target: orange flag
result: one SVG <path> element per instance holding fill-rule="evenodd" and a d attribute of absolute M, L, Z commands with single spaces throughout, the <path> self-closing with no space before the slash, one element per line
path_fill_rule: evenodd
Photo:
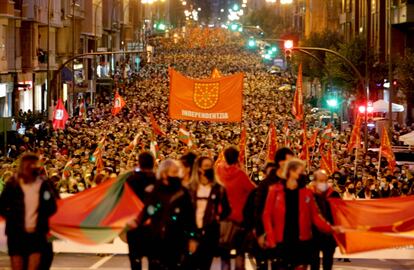
<path fill-rule="evenodd" d="M 114 105 L 112 111 L 112 115 L 117 115 L 122 109 L 126 104 L 123 98 L 119 95 L 118 91 L 116 91 L 115 94 L 114 101 Z"/>
<path fill-rule="evenodd" d="M 240 135 L 239 148 L 239 162 L 244 168 L 246 154 L 245 154 L 247 139 L 247 132 L 245 127 L 243 127 Z"/>
<path fill-rule="evenodd" d="M 155 118 L 151 112 L 150 111 L 149 116 L 152 128 L 154 134 L 162 136 L 165 136 L 166 134 L 161 128 L 156 121 Z"/>
<path fill-rule="evenodd" d="M 169 114 L 172 119 L 218 122 L 240 122 L 242 115 L 242 98 L 243 82 L 244 74 L 238 73 L 233 75 L 215 79 L 207 79 L 199 80 L 186 77 L 173 69 L 170 69 L 170 85 L 169 108 Z"/>
<path fill-rule="evenodd" d="M 214 68 L 212 72 L 211 77 L 213 79 L 221 78 L 222 76 L 220 72 L 217 68 Z"/>
<path fill-rule="evenodd" d="M 361 146 L 361 139 L 360 132 L 362 124 L 362 117 L 358 114 L 355 124 L 352 131 L 348 145 L 348 151 L 351 152 L 355 148 L 359 149 Z"/>
<path fill-rule="evenodd" d="M 317 141 L 317 137 L 319 132 L 319 129 L 316 128 L 314 131 L 314 132 L 311 138 L 309 143 L 310 147 L 313 147 L 311 148 L 315 147 Z"/>
<path fill-rule="evenodd" d="M 414 207 L 414 196 L 404 197 L 370 200 L 353 200 L 347 201 L 339 199 L 330 199 L 331 211 L 334 218 L 334 224 L 340 226 L 344 229 L 344 233 L 334 235 L 342 252 L 347 254 L 390 248 L 393 248 L 414 245 Z"/>
<path fill-rule="evenodd" d="M 302 64 L 300 64 L 299 67 L 298 73 L 295 93 L 292 108 L 292 114 L 295 116 L 296 120 L 300 121 L 303 120 L 304 114 L 303 94 L 303 87 L 302 82 L 303 84 L 302 73 Z"/>
<path fill-rule="evenodd" d="M 382 131 L 381 145 L 380 148 L 380 155 L 386 158 L 388 162 L 388 166 L 391 171 L 395 171 L 394 170 L 396 166 L 396 161 L 395 156 L 393 152 L 392 147 L 388 134 L 387 129 L 386 131 L 385 126 Z"/>
<path fill-rule="evenodd" d="M 277 138 L 276 129 L 273 123 L 271 123 L 269 130 L 268 148 L 267 153 L 267 161 L 274 161 L 275 155 L 278 148 L 278 143 Z"/>
<path fill-rule="evenodd" d="M 321 154 L 320 169 L 326 170 L 325 171 L 329 174 L 327 175 L 331 175 L 337 170 L 337 166 L 332 153 L 332 148 L 330 144 L 325 154 L 322 147 L 320 150 Z"/>

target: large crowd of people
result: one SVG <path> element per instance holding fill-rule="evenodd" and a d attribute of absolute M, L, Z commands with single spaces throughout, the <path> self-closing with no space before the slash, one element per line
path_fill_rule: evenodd
<path fill-rule="evenodd" d="M 244 269 L 244 251 L 254 255 L 259 269 L 266 269 L 270 259 L 274 269 L 298 269 L 312 263 L 312 269 L 319 269 L 319 252 L 312 252 L 315 246 L 327 255 L 323 263 L 325 269 L 331 269 L 335 243 L 329 234 L 338 229 L 333 226 L 326 198 L 335 197 L 346 199 L 370 199 L 413 195 L 413 172 L 409 165 L 399 165 L 391 172 L 385 159 L 379 160 L 377 152 L 360 153 L 357 157 L 347 149 L 351 128 L 342 131 L 334 128 L 328 138 L 338 170 L 331 175 L 320 169 L 319 147 L 326 124 L 311 115 L 305 118 L 310 135 L 319 130 L 316 143 L 311 150 L 309 165 L 295 158 L 301 151 L 302 127 L 291 115 L 293 92 L 280 90 L 280 86 L 293 83 L 294 79 L 288 73 L 276 75 L 271 73 L 258 55 L 239 46 L 222 44 L 203 48 L 169 47 L 156 47 L 151 62 L 142 67 L 136 75 L 126 81 L 126 85 L 117 89 L 127 104 L 118 115 L 111 115 L 113 96 L 98 96 L 94 102 L 86 101 L 87 117 L 78 116 L 78 108 L 68 122 L 65 130 L 54 130 L 50 122 L 31 127 L 23 135 L 19 135 L 0 162 L 1 183 L 7 183 L 15 178 L 15 168 L 26 169 L 17 161 L 27 152 L 38 154 L 43 175 L 48 177 L 58 193 L 77 193 L 131 170 L 136 173 L 127 181 L 146 206 L 145 216 L 128 233 L 132 269 L 141 269 L 141 256 L 150 257 L 150 269 L 209 269 L 214 256 L 220 255 L 223 269 L 230 269 L 230 250 L 236 247 L 236 269 Z M 215 67 L 225 76 L 239 71 L 245 74 L 243 101 L 243 121 L 239 123 L 214 123 L 170 120 L 168 116 L 169 77 L 167 69 L 172 66 L 190 78 L 208 78 Z M 279 149 L 273 160 L 266 160 L 266 145 L 270 124 L 276 125 Z M 239 164 L 239 150 L 233 146 L 239 144 L 242 127 L 247 129 L 246 164 Z M 194 146 L 190 149 L 178 139 L 178 129 L 184 124 L 194 138 Z M 397 142 L 398 136 L 410 132 L 414 126 L 397 126 L 392 141 Z M 148 114 L 153 114 L 155 120 L 166 135 L 154 135 Z M 368 139 L 369 147 L 379 147 L 379 134 L 372 130 Z M 102 147 L 103 168 L 98 170 L 94 154 L 97 147 Z M 157 154 L 148 152 L 152 141 L 157 141 Z M 324 241 L 312 242 L 318 233 Z M 131 149 L 130 144 L 137 137 L 139 142 Z M 316 200 L 308 204 L 309 196 L 314 196 Z M 28 162 L 37 161 L 33 156 L 29 157 Z M 217 160 L 221 152 L 225 160 Z M 322 211 L 323 217 L 318 214 L 318 208 Z M 272 221 L 284 219 L 284 223 Z M 308 213 L 298 216 L 299 211 Z M 285 200 L 278 200 L 281 195 Z"/>

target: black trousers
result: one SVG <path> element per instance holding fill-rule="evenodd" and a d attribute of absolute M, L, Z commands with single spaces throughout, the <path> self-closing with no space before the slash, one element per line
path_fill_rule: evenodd
<path fill-rule="evenodd" d="M 198 240 L 198 246 L 196 252 L 193 254 L 186 254 L 184 262 L 183 269 L 194 270 L 210 270 L 214 258 L 218 253 L 219 231 L 219 224 L 213 224 L 203 229 L 198 230 L 198 235 L 200 236 Z"/>
<path fill-rule="evenodd" d="M 320 268 L 320 253 L 321 251 L 323 256 L 322 260 L 323 270 L 332 270 L 333 264 L 333 259 L 336 247 L 335 245 L 329 244 L 316 244 L 313 252 L 311 264 L 311 270 L 319 270 Z"/>
<path fill-rule="evenodd" d="M 310 264 L 311 259 L 312 255 L 312 241 L 299 241 L 297 242 L 290 242 L 282 243 L 278 244 L 276 248 L 271 250 L 271 260 L 272 270 L 287 270 L 306 269 L 306 266 Z"/>

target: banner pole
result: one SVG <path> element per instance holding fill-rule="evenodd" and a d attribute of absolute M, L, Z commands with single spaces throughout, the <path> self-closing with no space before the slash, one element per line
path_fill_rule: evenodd
<path fill-rule="evenodd" d="M 355 165 L 354 169 L 355 167 L 354 172 L 354 178 L 356 178 L 357 172 L 357 167 L 358 153 L 358 148 L 355 148 L 355 163 L 354 167 Z"/>
<path fill-rule="evenodd" d="M 379 176 L 381 164 L 382 153 L 381 149 L 382 151 L 382 147 L 380 147 L 379 150 L 379 155 L 378 164 L 377 173 L 377 177 Z"/>
<path fill-rule="evenodd" d="M 267 145 L 270 135 L 270 130 L 269 130 L 264 144 L 263 145 L 261 151 L 259 153 L 258 158 L 260 159 L 261 156 L 266 145 Z M 250 179 L 252 177 L 253 173 L 253 171 L 250 175 Z"/>

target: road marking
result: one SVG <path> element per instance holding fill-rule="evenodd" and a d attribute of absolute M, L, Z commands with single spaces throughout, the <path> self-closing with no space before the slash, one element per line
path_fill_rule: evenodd
<path fill-rule="evenodd" d="M 113 258 L 114 255 L 110 255 L 105 257 L 104 257 L 90 267 L 89 269 L 98 269 L 104 264 L 108 261 Z"/>

